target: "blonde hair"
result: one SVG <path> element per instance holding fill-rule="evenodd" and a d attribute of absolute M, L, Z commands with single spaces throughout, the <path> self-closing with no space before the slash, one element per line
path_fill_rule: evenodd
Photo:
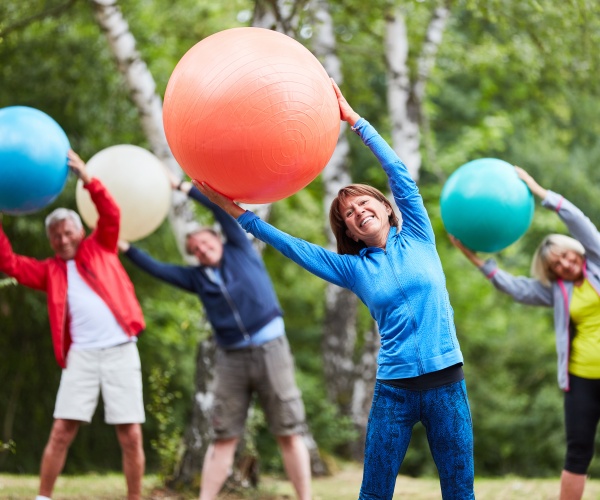
<path fill-rule="evenodd" d="M 557 278 L 553 271 L 549 268 L 549 259 L 550 255 L 569 250 L 576 252 L 583 258 L 585 255 L 585 250 L 582 244 L 574 238 L 561 234 L 550 234 L 544 238 L 536 250 L 533 256 L 530 271 L 532 276 L 536 278 L 544 285 L 549 286 L 551 281 L 555 281 Z"/>

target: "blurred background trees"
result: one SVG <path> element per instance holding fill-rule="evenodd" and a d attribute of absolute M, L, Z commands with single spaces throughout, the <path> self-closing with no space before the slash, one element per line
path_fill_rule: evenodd
<path fill-rule="evenodd" d="M 600 8 L 595 1 L 475 0 L 374 0 L 368 4 L 355 0 L 305 1 L 123 0 L 117 3 L 135 38 L 137 48 L 162 95 L 175 64 L 192 45 L 215 32 L 233 27 L 250 25 L 258 19 L 295 37 L 314 51 L 340 83 L 350 103 L 391 142 L 402 123 L 396 118 L 403 109 L 419 136 L 410 153 L 420 157 L 419 184 L 436 231 L 438 249 L 443 262 L 463 353 L 474 424 L 477 475 L 522 474 L 532 476 L 558 475 L 563 457 L 562 395 L 556 384 L 554 340 L 550 311 L 519 306 L 497 292 L 448 242 L 439 213 L 439 195 L 446 178 L 463 163 L 481 157 L 496 157 L 524 167 L 544 186 L 563 193 L 600 225 L 600 105 L 599 68 Z M 152 149 L 125 81 L 95 17 L 91 2 L 84 0 L 10 0 L 0 3 L 0 106 L 27 105 L 48 113 L 64 127 L 74 149 L 85 159 L 113 144 L 133 144 Z M 264 256 L 282 304 L 307 409 L 309 426 L 324 457 L 355 457 L 366 417 L 348 402 L 367 398 L 375 368 L 363 356 L 373 352 L 373 323 L 364 306 L 357 304 L 331 306 L 326 284 L 265 247 Z M 210 335 L 197 298 L 155 281 L 126 263 L 149 324 L 139 343 L 143 364 L 148 420 L 144 428 L 149 469 L 171 475 L 179 462 L 183 432 L 192 415 L 198 345 Z M 1 280 L 0 284 L 0 441 L 16 443 L 15 453 L 0 453 L 0 470 L 36 473 L 49 428 L 60 372 L 52 354 L 44 295 Z M 339 176 L 387 190 L 385 176 L 357 137 L 348 135 L 334 175 L 325 174 L 301 192 L 271 206 L 270 221 L 293 235 L 327 246 L 326 200 Z M 119 469 L 121 455 L 112 429 L 104 425 L 99 412 L 91 425 L 82 428 L 67 461 L 66 472 Z M 75 180 L 71 178 L 61 196 L 43 212 L 19 217 L 4 216 L 4 226 L 17 252 L 41 258 L 51 255 L 43 230 L 43 216 L 58 206 L 74 207 Z M 533 225 L 521 240 L 494 257 L 512 273 L 527 273 L 531 254 L 543 235 L 565 230 L 554 215 L 537 208 Z M 322 344 L 326 319 L 336 312 L 351 319 L 335 335 L 344 340 L 355 329 L 339 363 L 348 362 L 348 393 L 338 390 L 333 398 L 323 354 L 333 350 Z M 183 261 L 169 221 L 139 244 L 162 260 Z M 401 472 L 418 475 L 435 472 L 422 429 L 418 427 Z M 282 470 L 276 447 L 257 411 L 251 424 L 263 470 Z M 400 58 L 406 95 L 399 108 L 389 93 Z M 428 52 L 431 22 L 445 10 L 434 55 Z M 401 21 L 404 27 L 400 48 L 389 46 L 390 23 Z M 423 88 L 409 88 L 421 79 L 423 54 L 434 56 Z M 333 35 L 326 44 L 320 38 L 325 26 Z M 590 473 L 600 472 L 597 459 Z"/>

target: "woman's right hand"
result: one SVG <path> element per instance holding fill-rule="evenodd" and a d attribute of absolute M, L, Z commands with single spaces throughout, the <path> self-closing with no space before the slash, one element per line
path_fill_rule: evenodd
<path fill-rule="evenodd" d="M 528 187 L 532 193 L 538 197 L 543 200 L 547 194 L 547 190 L 540 186 L 533 178 L 530 174 L 520 167 L 515 165 L 514 167 L 518 176 Z"/>
<path fill-rule="evenodd" d="M 198 188 L 198 190 L 212 202 L 221 208 L 232 217 L 237 218 L 245 212 L 245 210 L 229 198 L 215 190 L 206 183 L 193 180 L 193 184 Z"/>
<path fill-rule="evenodd" d="M 449 235 L 449 238 L 452 244 L 462 252 L 467 258 L 471 262 L 477 267 L 481 267 L 484 263 L 484 261 L 478 257 L 476 253 L 464 246 L 462 242 L 452 235 Z"/>

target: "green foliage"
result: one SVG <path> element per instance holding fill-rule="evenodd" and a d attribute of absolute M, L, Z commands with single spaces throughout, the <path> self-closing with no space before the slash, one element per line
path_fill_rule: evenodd
<path fill-rule="evenodd" d="M 11 278 L 0 279 L 0 288 L 3 288 L 16 285 L 17 283 L 17 281 L 15 279 Z"/>
<path fill-rule="evenodd" d="M 167 480 L 171 475 L 180 459 L 182 439 L 182 428 L 181 421 L 176 419 L 173 404 L 182 397 L 180 392 L 169 387 L 174 371 L 174 365 L 172 362 L 165 371 L 158 367 L 152 367 L 148 380 L 150 399 L 146 406 L 147 411 L 153 416 L 157 425 L 157 437 L 150 440 L 151 445 L 158 457 L 158 473 L 163 480 Z"/>
<path fill-rule="evenodd" d="M 10 452 L 11 453 L 16 453 L 16 443 L 11 439 L 4 443 L 1 439 L 0 442 L 0 453 Z"/>
<path fill-rule="evenodd" d="M 449 244 L 439 214 L 439 195 L 445 178 L 464 162 L 480 157 L 498 157 L 525 167 L 544 185 L 572 198 L 596 223 L 600 222 L 600 141 L 600 89 L 598 84 L 600 21 L 597 2 L 537 0 L 461 0 L 450 2 L 452 12 L 423 104 L 428 126 L 423 132 L 428 149 L 421 174 L 421 189 L 433 223 L 462 347 L 474 425 L 477 474 L 558 475 L 564 449 L 561 394 L 557 387 L 551 311 L 517 305 L 499 293 Z M 87 1 L 10 0 L 0 3 L 0 106 L 27 105 L 46 111 L 63 126 L 74 148 L 85 158 L 110 145 L 127 143 L 147 146 L 137 113 Z M 36 472 L 50 425 L 60 372 L 52 353 L 44 295 L 0 278 L 0 380 L 0 417 L 5 445 L 11 439 L 19 444 L 15 453 L 1 453 L 0 470 Z M 196 344 L 209 333 L 197 298 L 156 281 L 124 261 L 145 313 L 147 327 L 138 344 L 142 360 L 146 402 L 150 405 L 144 430 L 149 469 L 166 473 L 175 453 L 175 427 L 182 428 L 189 419 L 193 389 Z M 375 0 L 365 9 L 363 0 L 330 1 L 344 77 L 341 89 L 358 112 L 389 136 L 384 49 L 384 15 L 399 6 L 407 21 L 410 69 L 413 74 L 434 0 L 410 1 Z M 263 254 L 285 313 L 286 329 L 294 352 L 310 428 L 323 451 L 329 452 L 355 437 L 350 426 L 325 399 L 320 350 L 325 284 L 267 247 Z M 175 64 L 192 45 L 218 30 L 247 24 L 254 3 L 248 0 L 217 2 L 206 0 L 122 0 L 119 4 L 162 96 Z M 294 235 L 324 246 L 327 221 L 322 202 L 323 189 L 318 180 L 300 193 L 273 205 L 273 224 Z M 101 409 L 91 425 L 82 428 L 70 451 L 65 472 L 120 469 L 120 452 L 113 430 L 102 422 Z M 63 193 L 50 207 L 34 215 L 4 218 L 4 226 L 17 252 L 42 259 L 51 254 L 43 230 L 43 217 L 56 206 L 74 207 L 75 179 L 70 179 Z M 511 273 L 527 274 L 531 254 L 545 233 L 564 231 L 564 226 L 549 212 L 538 208 L 531 228 L 519 242 L 494 257 Z M 385 176 L 368 150 L 351 133 L 349 166 L 354 179 L 386 190 Z M 417 426 L 402 471 L 416 476 L 434 472 L 423 429 Z M 157 232 L 138 244 L 163 261 L 181 261 L 166 222 Z M 281 470 L 278 451 L 258 412 L 250 424 L 257 430 L 256 446 L 267 468 Z M 360 329 L 365 330 L 372 321 L 364 307 L 359 308 Z M 303 13 L 303 23 L 310 29 L 311 19 Z M 600 466 L 594 462 L 590 473 L 597 474 Z M 68 9 L 51 11 L 62 4 Z"/>

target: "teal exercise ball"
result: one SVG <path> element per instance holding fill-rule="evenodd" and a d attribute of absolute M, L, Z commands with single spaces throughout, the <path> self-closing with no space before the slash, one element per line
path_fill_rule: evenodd
<path fill-rule="evenodd" d="M 0 109 L 0 212 L 18 215 L 35 212 L 50 204 L 62 191 L 65 185 L 69 170 L 67 163 L 67 155 L 70 145 L 66 134 L 56 121 L 44 112 L 27 106 L 11 106 Z"/>
<path fill-rule="evenodd" d="M 484 252 L 497 252 L 507 247 L 519 239 L 528 229 L 532 221 L 534 210 L 534 202 L 532 194 L 526 184 L 519 178 L 513 165 L 502 160 L 491 158 L 483 158 L 468 162 L 460 167 L 449 177 L 442 190 L 440 202 L 442 220 L 447 231 L 469 249 Z"/>

